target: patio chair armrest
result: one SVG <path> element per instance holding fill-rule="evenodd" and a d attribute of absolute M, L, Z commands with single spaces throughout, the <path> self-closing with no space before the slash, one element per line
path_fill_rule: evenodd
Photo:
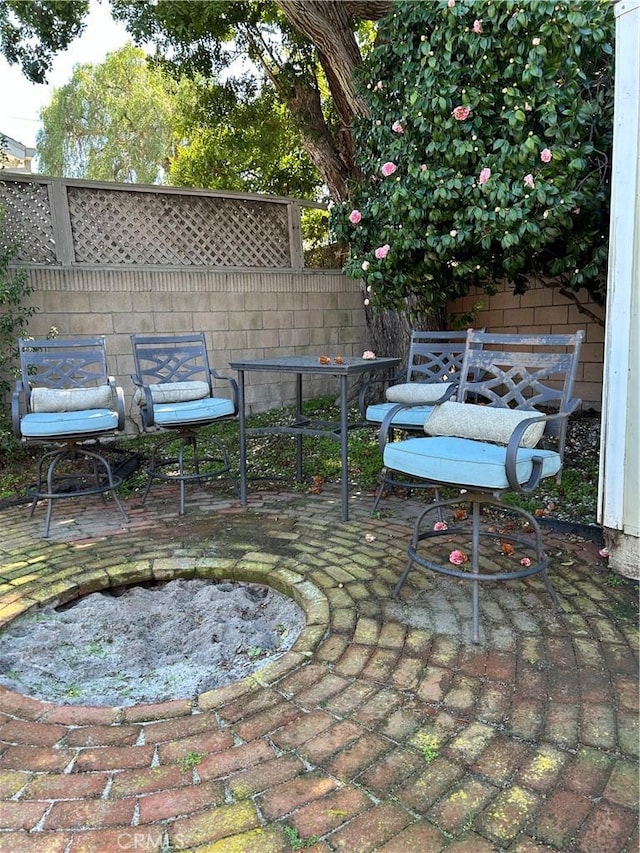
<path fill-rule="evenodd" d="M 11 408 L 12 426 L 15 437 L 21 437 L 20 424 L 21 416 L 21 412 L 26 409 L 26 402 L 24 398 L 24 390 L 22 380 L 16 380 L 11 400 Z M 24 402 L 24 406 L 20 404 Z"/>
<path fill-rule="evenodd" d="M 144 384 L 137 375 L 132 375 L 131 378 L 137 389 L 141 389 L 144 395 L 144 404 L 140 406 L 143 425 L 145 428 L 154 426 L 155 421 L 154 416 L 153 399 L 151 391 L 148 385 Z"/>
<path fill-rule="evenodd" d="M 508 443 L 505 462 L 507 479 L 511 489 L 519 493 L 527 493 L 533 491 L 540 483 L 542 468 L 542 458 L 534 456 L 532 460 L 532 472 L 528 481 L 522 484 L 518 481 L 516 468 L 517 460 L 517 455 L 523 435 L 532 424 L 539 423 L 546 423 L 558 420 L 566 420 L 579 404 L 581 400 L 572 400 L 566 411 L 527 419 L 518 424 L 513 431 Z M 563 448 L 559 448 L 559 453 L 562 459 L 563 453 Z"/>
<path fill-rule="evenodd" d="M 360 414 L 363 420 L 366 420 L 367 397 L 371 391 L 376 386 L 388 386 L 397 382 L 405 378 L 405 372 L 396 372 L 393 376 L 382 377 L 378 376 L 371 377 L 364 382 L 359 393 L 358 400 L 358 406 Z"/>
<path fill-rule="evenodd" d="M 122 388 L 116 384 L 115 377 L 113 376 L 108 376 L 108 383 L 114 395 L 115 395 L 116 409 L 118 416 L 118 431 L 123 431 L 125 427 L 125 403 L 124 392 Z"/>
<path fill-rule="evenodd" d="M 228 383 L 232 393 L 232 398 L 234 406 L 234 414 L 238 414 L 238 386 L 235 379 L 221 374 L 216 369 L 210 369 L 210 372 L 213 377 Z"/>

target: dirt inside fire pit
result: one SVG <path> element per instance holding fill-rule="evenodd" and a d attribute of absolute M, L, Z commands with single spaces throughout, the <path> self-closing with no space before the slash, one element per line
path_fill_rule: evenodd
<path fill-rule="evenodd" d="M 291 599 L 266 586 L 247 583 L 180 579 L 161 584 L 148 584 L 96 592 L 60 608 L 44 607 L 15 620 L 0 635 L 0 684 L 35 698 L 65 704 L 107 706 L 122 706 L 192 697 L 249 675 L 290 648 L 305 625 L 304 611 Z"/>

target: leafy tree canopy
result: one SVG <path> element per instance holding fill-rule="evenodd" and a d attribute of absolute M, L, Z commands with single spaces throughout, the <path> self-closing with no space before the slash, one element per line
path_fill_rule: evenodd
<path fill-rule="evenodd" d="M 345 272 L 364 281 L 372 306 L 397 309 L 407 299 L 417 299 L 426 309 L 440 307 L 475 284 L 490 291 L 496 279 L 506 278 L 522 293 L 530 276 L 558 283 L 568 295 L 584 287 L 601 300 L 606 276 L 613 113 L 612 67 L 614 26 L 611 4 L 598 0 L 517 2 L 513 0 L 434 0 L 428 3 L 395 3 L 391 14 L 380 23 L 375 49 L 362 68 L 359 90 L 370 114 L 355 121 L 355 148 L 362 179 L 352 183 L 350 201 L 334 206 L 331 218 L 336 237 L 351 247 Z"/>
<path fill-rule="evenodd" d="M 42 129 L 36 138 L 40 170 L 46 174 L 123 182 L 153 183 L 161 180 L 162 169 L 172 150 L 181 94 L 188 85 L 172 80 L 160 70 L 149 67 L 142 49 L 129 45 L 109 54 L 101 65 L 85 64 L 76 66 L 68 83 L 55 90 L 51 102 L 41 110 Z"/>
<path fill-rule="evenodd" d="M 224 68 L 228 84 L 245 85 L 248 61 L 261 80 L 268 82 L 276 98 L 288 108 L 303 146 L 334 198 L 343 198 L 354 169 L 351 123 L 354 112 L 365 109 L 363 100 L 355 92 L 352 71 L 361 63 L 361 48 L 369 46 L 372 30 L 370 21 L 378 19 L 389 10 L 390 0 L 243 0 L 204 2 L 200 0 L 155 0 L 112 0 L 113 15 L 125 22 L 136 43 L 155 43 L 158 60 L 178 77 L 185 75 L 215 80 Z M 0 0 L 0 48 L 10 62 L 19 62 L 28 78 L 42 83 L 54 56 L 82 31 L 89 3 L 72 0 Z"/>
<path fill-rule="evenodd" d="M 72 40 L 82 33 L 85 27 L 85 20 L 89 7 L 89 0 L 68 0 L 61 2 L 54 0 L 1 0 L 0 5 L 0 41 L 4 55 L 11 64 L 18 63 L 22 66 L 25 76 L 30 80 L 37 83 L 44 82 L 54 56 L 60 51 L 65 49 Z"/>
<path fill-rule="evenodd" d="M 300 198 L 313 198 L 319 194 L 321 179 L 301 145 L 299 133 L 286 109 L 266 87 L 255 93 L 255 86 L 248 86 L 240 95 L 230 87 L 217 86 L 198 75 L 189 91 L 189 95 L 181 100 L 179 117 L 175 130 L 179 141 L 169 163 L 168 184 L 290 196 Z"/>

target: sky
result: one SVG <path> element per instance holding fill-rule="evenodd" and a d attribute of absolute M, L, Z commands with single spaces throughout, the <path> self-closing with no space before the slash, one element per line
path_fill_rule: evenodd
<path fill-rule="evenodd" d="M 124 45 L 129 39 L 124 24 L 114 22 L 111 17 L 109 3 L 105 0 L 101 3 L 91 0 L 87 25 L 82 35 L 71 43 L 67 51 L 58 55 L 48 76 L 46 84 L 31 84 L 23 75 L 18 65 L 9 65 L 0 54 L 0 132 L 29 147 L 35 147 L 36 135 L 40 127 L 39 118 L 40 109 L 49 103 L 54 88 L 62 86 L 69 81 L 74 65 L 91 62 L 100 64 L 106 55 Z"/>

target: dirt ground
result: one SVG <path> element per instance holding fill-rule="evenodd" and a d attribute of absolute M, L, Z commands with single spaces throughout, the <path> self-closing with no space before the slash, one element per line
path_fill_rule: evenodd
<path fill-rule="evenodd" d="M 199 580 L 175 580 L 167 583 L 96 592 L 61 608 L 46 607 L 15 620 L 0 636 L 0 683 L 35 698 L 67 704 L 107 706 L 121 706 L 193 697 L 200 693 L 247 676 L 290 648 L 305 624 L 303 611 L 289 598 L 268 587 L 253 584 Z"/>

